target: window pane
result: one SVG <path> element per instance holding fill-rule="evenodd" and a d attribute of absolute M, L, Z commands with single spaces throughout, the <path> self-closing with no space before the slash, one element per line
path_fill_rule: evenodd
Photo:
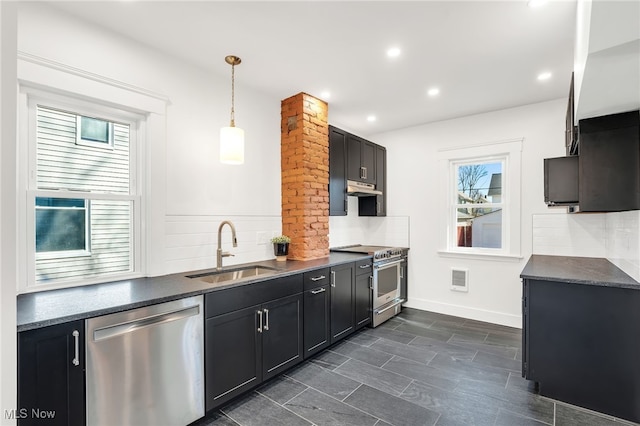
<path fill-rule="evenodd" d="M 86 234 L 86 217 L 85 200 L 81 199 L 38 198 L 36 200 L 36 253 L 44 252 L 75 251 L 87 249 Z"/>
<path fill-rule="evenodd" d="M 502 209 L 498 208 L 482 208 L 471 207 L 457 209 L 457 247 L 502 248 Z"/>
<path fill-rule="evenodd" d="M 457 195 L 459 204 L 489 203 L 498 203 L 502 202 L 502 162 L 496 162 L 492 163 L 484 163 L 460 165 L 457 168 Z"/>
<path fill-rule="evenodd" d="M 129 194 L 131 186 L 130 181 L 130 126 L 122 123 L 112 123 L 38 105 L 37 109 L 36 148 L 37 189 L 59 189 L 81 191 L 93 191 L 117 194 Z M 81 144 L 77 144 L 78 132 L 84 137 L 92 138 L 92 141 Z M 100 142 L 107 136 L 111 139 L 108 146 Z M 102 147 L 111 149 L 96 149 L 96 145 Z M 108 135 L 109 130 L 114 135 Z M 87 126 L 81 124 L 87 122 Z"/>
<path fill-rule="evenodd" d="M 36 197 L 36 206 L 59 207 L 74 207 L 85 208 L 85 199 L 74 199 L 56 198 L 40 197 Z"/>
<path fill-rule="evenodd" d="M 107 121 L 97 119 L 83 116 L 81 119 L 81 139 L 86 140 L 97 142 L 105 143 L 109 143 L 109 126 Z"/>
<path fill-rule="evenodd" d="M 87 226 L 90 230 L 90 251 L 81 256 L 73 254 L 66 256 L 56 253 L 53 258 L 43 254 L 36 258 L 36 283 L 55 280 L 71 280 L 132 271 L 134 266 L 133 261 L 133 242 L 132 235 L 133 213 L 133 202 L 116 200 L 88 200 Z M 47 208 L 37 207 L 35 212 L 38 216 L 42 211 L 49 212 L 58 212 L 63 211 L 68 214 L 57 215 L 53 225 L 49 226 L 50 232 L 55 233 L 62 229 L 72 229 L 79 217 L 68 213 L 78 213 L 80 209 Z M 79 244 L 69 250 L 78 250 Z M 66 236 L 59 240 L 66 241 Z M 73 233 L 68 231 L 68 236 Z"/>

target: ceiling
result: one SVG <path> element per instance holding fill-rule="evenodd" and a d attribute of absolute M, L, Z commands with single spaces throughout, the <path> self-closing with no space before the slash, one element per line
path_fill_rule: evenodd
<path fill-rule="evenodd" d="M 229 79 L 230 70 L 223 57 L 230 54 L 240 56 L 243 62 L 236 70 L 236 91 L 247 86 L 282 100 L 302 91 L 329 101 L 329 122 L 365 136 L 376 133 L 436 121 L 566 97 L 573 65 L 576 1 L 553 1 L 537 8 L 528 8 L 526 0 L 496 1 L 297 1 L 275 2 L 165 1 L 53 2 L 59 8 Z M 396 46 L 402 51 L 396 59 L 387 57 L 386 50 Z M 544 71 L 552 72 L 552 78 L 538 82 L 537 75 Z M 434 97 L 427 96 L 427 89 L 438 86 L 440 94 Z M 371 114 L 377 118 L 372 123 L 366 119 Z M 330 97 L 325 98 L 324 91 L 330 91 Z"/>

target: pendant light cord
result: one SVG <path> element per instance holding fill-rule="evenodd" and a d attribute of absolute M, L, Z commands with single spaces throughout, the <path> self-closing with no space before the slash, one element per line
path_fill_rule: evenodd
<path fill-rule="evenodd" d="M 232 64 L 232 78 L 231 105 L 230 128 L 231 127 L 235 127 L 234 105 L 234 99 L 235 89 L 234 91 L 235 83 L 235 66 L 236 65 Z"/>

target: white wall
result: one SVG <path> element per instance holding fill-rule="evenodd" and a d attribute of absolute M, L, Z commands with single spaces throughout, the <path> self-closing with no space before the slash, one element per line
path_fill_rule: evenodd
<path fill-rule="evenodd" d="M 640 282 L 640 211 L 629 211 L 627 212 L 606 213 L 606 226 L 607 230 L 606 241 L 606 258 L 636 280 Z"/>
<path fill-rule="evenodd" d="M 2 197 L 0 201 L 0 337 L 1 341 L 0 362 L 0 424 L 4 425 L 15 424 L 15 422 L 4 418 L 5 410 L 15 409 L 17 404 L 16 387 L 16 306 L 15 297 L 16 263 L 15 251 L 16 241 L 16 213 L 15 204 L 16 178 L 15 173 L 16 143 L 16 61 L 17 31 L 15 2 L 0 2 L 0 51 L 2 55 L 0 63 L 0 185 Z"/>
<path fill-rule="evenodd" d="M 264 240 L 281 231 L 280 164 L 280 100 L 242 86 L 242 68 L 236 71 L 236 124 L 245 130 L 245 164 L 241 166 L 222 165 L 218 161 L 218 140 L 220 127 L 228 125 L 230 108 L 230 75 L 215 75 L 183 63 L 156 50 L 84 22 L 43 4 L 26 3 L 20 5 L 18 47 L 19 51 L 114 80 L 168 98 L 165 133 L 152 137 L 147 150 L 152 161 L 146 167 L 162 171 L 156 183 L 150 202 L 163 211 L 164 223 L 157 227 L 162 235 L 153 238 L 164 247 L 162 256 L 152 257 L 147 269 L 155 275 L 215 266 L 216 233 L 219 222 L 225 219 L 245 222 L 250 225 L 236 223 L 240 237 L 238 249 L 232 249 L 226 229 L 223 248 L 239 255 L 224 260 L 226 265 L 274 257 Z M 194 234 L 194 223 L 202 224 Z"/>
<path fill-rule="evenodd" d="M 429 124 L 371 136 L 371 140 L 388 148 L 388 212 L 390 216 L 408 216 L 410 223 L 411 262 L 409 269 L 409 297 L 408 306 L 513 326 L 521 327 L 521 286 L 519 275 L 532 251 L 532 216 L 537 213 L 548 213 L 543 196 L 543 158 L 564 155 L 563 135 L 566 98 L 548 102 Z M 518 139 L 524 138 L 522 151 L 521 226 L 521 259 L 501 260 L 443 256 L 437 253 L 446 247 L 438 224 L 443 224 L 446 207 L 438 204 L 438 187 L 445 184 L 446 176 L 439 176 L 438 151 L 447 148 L 467 146 L 480 143 Z M 450 291 L 450 270 L 453 266 L 469 269 L 469 293 Z"/>

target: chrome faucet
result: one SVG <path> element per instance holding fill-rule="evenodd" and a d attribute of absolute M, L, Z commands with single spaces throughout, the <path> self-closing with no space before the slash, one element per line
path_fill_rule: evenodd
<path fill-rule="evenodd" d="M 222 267 L 222 258 L 224 257 L 235 256 L 228 252 L 223 252 L 221 246 L 221 233 L 224 226 L 226 223 L 231 228 L 232 236 L 233 247 L 237 247 L 237 243 L 236 232 L 235 228 L 232 222 L 224 220 L 219 226 L 217 237 L 217 258 L 216 269 L 221 271 Z"/>

